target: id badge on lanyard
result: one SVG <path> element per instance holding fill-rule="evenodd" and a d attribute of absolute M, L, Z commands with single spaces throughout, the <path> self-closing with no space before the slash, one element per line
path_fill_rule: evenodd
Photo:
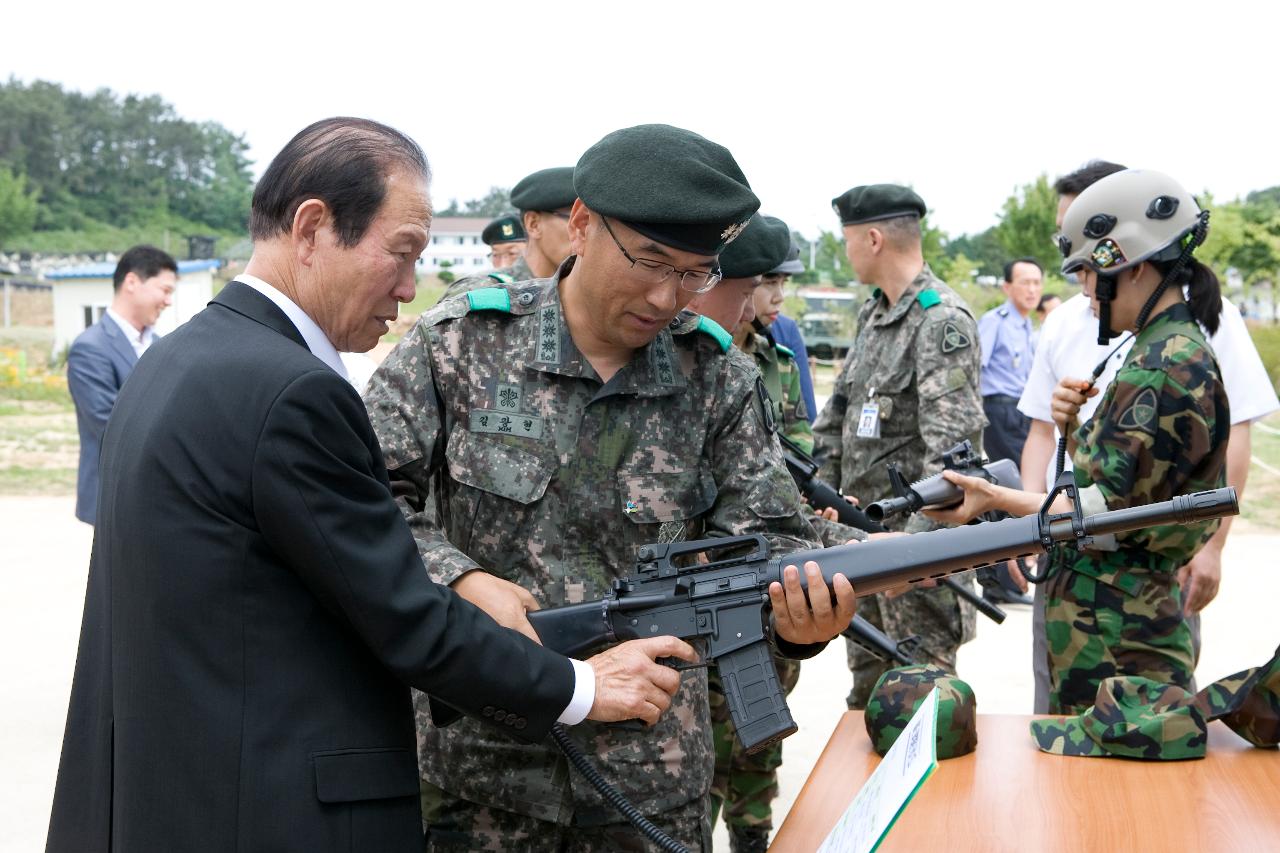
<path fill-rule="evenodd" d="M 880 438 L 880 407 L 875 398 L 875 388 L 871 387 L 868 393 L 868 399 L 862 405 L 861 411 L 856 432 L 857 438 Z"/>

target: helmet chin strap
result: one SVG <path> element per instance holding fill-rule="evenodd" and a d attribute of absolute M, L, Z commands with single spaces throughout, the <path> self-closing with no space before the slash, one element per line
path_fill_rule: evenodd
<path fill-rule="evenodd" d="M 1098 314 L 1098 337 L 1097 341 L 1099 345 L 1106 345 L 1119 334 L 1111 328 L 1111 302 L 1116 294 L 1117 275 L 1097 273 L 1094 296 L 1099 302 Z"/>

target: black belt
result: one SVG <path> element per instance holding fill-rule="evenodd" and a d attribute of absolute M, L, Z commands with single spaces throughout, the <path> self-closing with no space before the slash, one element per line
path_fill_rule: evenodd
<path fill-rule="evenodd" d="M 991 394 L 989 395 L 984 395 L 982 400 L 987 401 L 1010 403 L 1016 405 L 1020 401 L 1020 397 L 1002 394 Z"/>

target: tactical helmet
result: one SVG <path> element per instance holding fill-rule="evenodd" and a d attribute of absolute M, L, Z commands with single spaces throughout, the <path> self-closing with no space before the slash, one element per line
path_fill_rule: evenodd
<path fill-rule="evenodd" d="M 1148 260 L 1163 261 L 1178 259 L 1188 238 L 1201 221 L 1201 211 L 1195 200 L 1182 186 L 1165 174 L 1149 170 L 1129 169 L 1103 178 L 1083 191 L 1068 208 L 1058 240 L 1063 257 L 1062 273 L 1071 273 L 1088 266 L 1098 273 L 1113 274 Z"/>

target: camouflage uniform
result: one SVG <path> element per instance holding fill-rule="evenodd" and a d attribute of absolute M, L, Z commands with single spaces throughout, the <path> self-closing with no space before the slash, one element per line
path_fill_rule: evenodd
<path fill-rule="evenodd" d="M 1152 319 L 1135 340 L 1130 355 L 1107 390 L 1093 418 L 1076 432 L 1075 475 L 1085 513 L 1166 501 L 1173 496 L 1223 486 L 1230 419 L 1216 361 L 1187 306 L 1181 302 Z M 1077 714 L 1094 704 L 1100 680 L 1117 675 L 1136 675 L 1190 689 L 1194 667 L 1190 633 L 1184 619 L 1176 569 L 1189 561 L 1219 525 L 1216 521 L 1161 526 L 1120 535 L 1115 549 L 1069 553 L 1067 567 L 1050 580 L 1046 592 L 1046 628 L 1050 669 L 1050 714 Z"/>
<path fill-rule="evenodd" d="M 485 273 L 458 279 L 449 284 L 437 304 L 456 295 L 476 289 L 536 279 L 523 254 L 512 265 Z"/>
<path fill-rule="evenodd" d="M 553 278 L 473 291 L 426 312 L 374 376 L 365 398 L 392 477 L 432 580 L 446 584 L 478 567 L 530 590 L 542 607 L 597 598 L 633 567 L 637 545 L 708 535 L 768 534 L 776 552 L 811 546 L 814 537 L 761 405 L 759 373 L 716 324 L 692 314 L 681 315 L 604 385 L 574 344 L 560 307 L 559 278 L 572 266 L 571 258 Z M 622 819 L 550 743 L 526 746 L 468 719 L 443 728 L 420 724 L 420 764 L 428 797 L 437 797 L 446 813 L 458 800 L 543 821 L 546 828 L 616 824 Z M 579 724 L 569 733 L 640 811 L 659 820 L 707 794 L 713 766 L 705 669 L 686 670 L 672 706 L 654 727 L 641 731 L 630 725 Z"/>
<path fill-rule="evenodd" d="M 878 288 L 859 310 L 859 332 L 846 358 L 832 395 L 813 427 L 818 452 L 825 455 L 819 476 L 842 492 L 869 501 L 892 495 L 885 464 L 895 462 L 908 482 L 941 471 L 941 453 L 965 438 L 980 446 L 984 418 L 979 390 L 980 360 L 976 323 L 964 301 L 925 266 L 892 307 Z M 957 648 L 974 633 L 974 610 L 947 588 L 914 590 L 891 600 L 882 595 L 858 599 L 858 613 L 892 637 L 918 635 L 924 647 L 954 672 Z M 873 685 L 889 666 L 850 642 L 847 649 L 854 686 L 848 698 L 850 708 L 864 708 Z M 878 437 L 858 437 L 859 421 L 866 403 L 879 404 Z M 892 519 L 886 527 L 914 532 L 933 527 L 923 516 Z"/>
<path fill-rule="evenodd" d="M 709 694 L 715 756 L 715 770 L 711 789 L 713 806 L 711 819 L 713 824 L 723 804 L 725 821 L 731 832 L 738 826 L 757 827 L 766 834 L 773 827 L 771 805 L 777 794 L 777 771 L 782 759 L 782 741 L 748 756 L 740 746 L 718 675 L 713 672 L 709 677 Z M 763 335 L 753 333 L 745 342 L 742 350 L 754 357 L 773 406 L 774 418 L 780 432 L 808 453 L 812 451 L 813 435 L 802 395 L 799 373 L 792 352 Z M 800 661 L 775 655 L 774 662 L 785 693 L 790 695 L 800 676 Z"/>
<path fill-rule="evenodd" d="M 791 350 L 765 335 L 753 333 L 745 342 L 743 351 L 753 356 L 764 380 L 766 389 L 774 405 L 775 422 L 780 425 L 779 433 L 792 441 L 807 453 L 812 453 L 814 443 L 813 432 L 802 391 L 799 367 Z"/>

